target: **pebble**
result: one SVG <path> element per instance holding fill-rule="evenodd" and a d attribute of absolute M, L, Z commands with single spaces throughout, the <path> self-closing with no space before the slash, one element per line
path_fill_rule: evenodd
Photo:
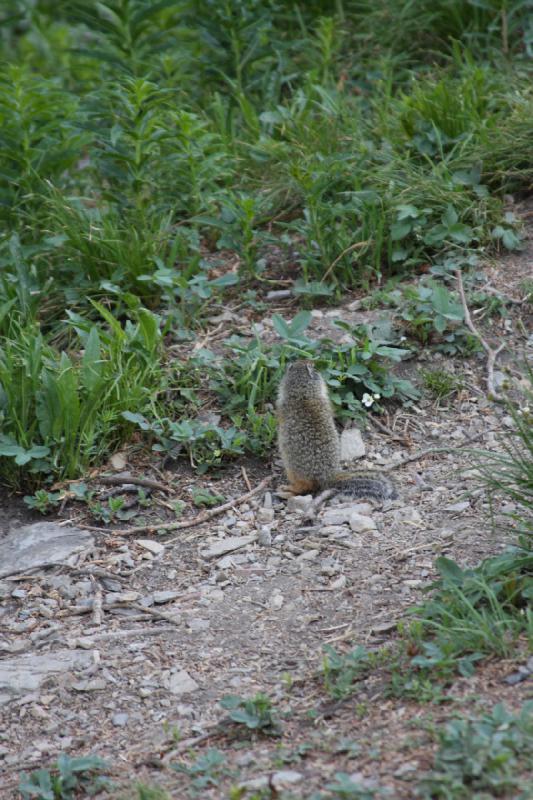
<path fill-rule="evenodd" d="M 111 717 L 112 724 L 116 727 L 124 727 L 127 723 L 129 718 L 129 714 L 125 713 L 116 713 Z"/>
<path fill-rule="evenodd" d="M 292 770 L 281 770 L 274 773 L 271 777 L 271 785 L 276 793 L 281 791 L 288 786 L 301 782 L 303 779 L 303 774 Z"/>
<path fill-rule="evenodd" d="M 195 633 L 203 631 L 209 629 L 210 625 L 209 620 L 199 618 L 195 618 L 188 621 L 188 626 L 191 632 Z"/>
<path fill-rule="evenodd" d="M 329 525 L 322 527 L 319 531 L 319 535 L 323 536 L 327 536 L 333 538 L 341 538 L 349 535 L 349 528 L 344 525 Z"/>
<path fill-rule="evenodd" d="M 180 596 L 181 592 L 172 591 L 166 590 L 168 591 L 157 591 L 153 592 L 153 599 L 155 604 L 164 604 L 172 601 Z"/>
<path fill-rule="evenodd" d="M 287 504 L 287 511 L 292 513 L 295 512 L 305 513 L 309 510 L 312 504 L 313 500 L 313 495 L 298 495 L 296 496 L 292 496 L 288 499 Z"/>
<path fill-rule="evenodd" d="M 446 506 L 442 510 L 450 512 L 461 512 L 466 510 L 470 508 L 470 501 L 462 501 Z"/>
<path fill-rule="evenodd" d="M 352 461 L 363 457 L 366 453 L 366 447 L 363 441 L 360 431 L 356 428 L 350 428 L 343 431 L 340 438 L 341 456 L 341 461 Z"/>
<path fill-rule="evenodd" d="M 135 541 L 137 545 L 148 551 L 154 555 L 159 555 L 163 553 L 165 549 L 164 545 L 160 543 L 153 540 L 145 539 L 137 539 Z"/>
<path fill-rule="evenodd" d="M 349 523 L 351 530 L 357 533 L 362 533 L 366 531 L 371 531 L 376 530 L 376 525 L 374 521 L 371 517 L 365 516 L 355 512 L 350 515 Z"/>
<path fill-rule="evenodd" d="M 263 507 L 258 510 L 257 515 L 257 522 L 260 524 L 269 524 L 273 522 L 274 518 L 274 510 L 271 508 L 267 508 Z"/>
<path fill-rule="evenodd" d="M 199 687 L 195 680 L 192 678 L 186 670 L 179 670 L 169 676 L 168 680 L 166 681 L 168 690 L 175 695 L 180 695 L 196 691 Z"/>
<path fill-rule="evenodd" d="M 258 544 L 262 547 L 270 547 L 272 544 L 272 537 L 270 528 L 266 525 L 263 525 L 258 532 L 257 538 Z"/>

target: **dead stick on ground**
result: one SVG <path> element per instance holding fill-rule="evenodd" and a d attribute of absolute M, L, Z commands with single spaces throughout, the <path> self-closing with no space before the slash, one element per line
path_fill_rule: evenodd
<path fill-rule="evenodd" d="M 419 460 L 427 456 L 436 454 L 454 452 L 467 449 L 471 444 L 482 437 L 488 431 L 483 431 L 469 438 L 465 445 L 461 446 L 449 447 L 445 446 L 428 448 L 420 450 L 410 455 L 406 456 L 399 461 L 385 466 L 381 469 L 384 473 L 402 466 L 408 463 Z"/>
<path fill-rule="evenodd" d="M 128 475 L 99 476 L 97 480 L 101 483 L 109 485 L 124 485 L 131 484 L 162 491 L 168 494 L 171 493 L 171 489 L 163 483 L 150 479 L 133 476 L 128 474 Z"/>
<path fill-rule="evenodd" d="M 180 530 L 196 526 L 204 523 L 235 506 L 241 505 L 255 495 L 262 491 L 270 482 L 272 478 L 268 477 L 259 483 L 258 486 L 236 499 L 232 500 L 206 512 L 198 515 L 192 519 L 183 521 L 168 523 L 161 522 L 153 525 L 139 526 L 134 527 L 123 530 L 111 530 L 90 526 L 80 526 L 87 530 L 97 531 L 101 533 L 122 536 L 136 535 L 142 533 L 154 533 L 162 530 L 167 531 Z M 172 540 L 165 542 L 169 544 Z"/>
<path fill-rule="evenodd" d="M 455 270 L 458 289 L 464 313 L 466 325 L 471 332 L 478 340 L 487 354 L 487 393 L 490 399 L 497 401 L 501 401 L 501 396 L 494 386 L 494 367 L 497 356 L 505 346 L 505 342 L 502 342 L 499 347 L 494 350 L 482 336 L 473 324 L 467 304 L 465 294 L 464 287 L 460 270 Z"/>
<path fill-rule="evenodd" d="M 247 472 L 244 466 L 241 467 L 241 472 L 244 480 L 248 489 L 248 491 L 252 491 L 252 487 L 248 477 Z"/>

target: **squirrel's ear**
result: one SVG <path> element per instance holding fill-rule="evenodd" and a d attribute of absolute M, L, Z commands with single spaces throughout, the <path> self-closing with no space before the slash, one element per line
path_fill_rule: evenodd
<path fill-rule="evenodd" d="M 311 378 L 314 376 L 314 372 L 315 372 L 314 368 L 312 364 L 308 362 L 306 362 L 306 366 L 305 364 L 308 373 Z"/>

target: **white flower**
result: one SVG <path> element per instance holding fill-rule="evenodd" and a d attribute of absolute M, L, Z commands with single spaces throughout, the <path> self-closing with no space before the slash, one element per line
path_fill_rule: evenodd
<path fill-rule="evenodd" d="M 374 397 L 368 393 L 364 393 L 361 401 L 364 406 L 368 408 L 369 408 L 373 405 L 374 401 Z"/>

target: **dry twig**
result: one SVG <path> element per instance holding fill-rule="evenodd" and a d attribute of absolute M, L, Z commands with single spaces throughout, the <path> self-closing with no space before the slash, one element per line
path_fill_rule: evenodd
<path fill-rule="evenodd" d="M 192 519 L 170 523 L 160 522 L 156 524 L 150 525 L 137 526 L 122 530 L 115 529 L 111 530 L 92 526 L 80 526 L 87 530 L 95 531 L 101 533 L 122 536 L 136 535 L 142 533 L 154 533 L 162 530 L 167 531 L 180 530 L 196 526 L 204 523 L 224 512 L 247 501 L 253 496 L 262 491 L 270 482 L 272 478 L 268 477 L 259 483 L 257 487 L 237 498 L 196 516 Z"/>
<path fill-rule="evenodd" d="M 505 342 L 503 342 L 494 350 L 482 336 L 473 324 L 466 300 L 462 277 L 460 269 L 455 271 L 458 289 L 464 313 L 466 325 L 471 332 L 478 340 L 487 354 L 487 391 L 489 398 L 499 402 L 502 399 L 494 384 L 494 367 L 497 356 L 505 346 Z"/>

